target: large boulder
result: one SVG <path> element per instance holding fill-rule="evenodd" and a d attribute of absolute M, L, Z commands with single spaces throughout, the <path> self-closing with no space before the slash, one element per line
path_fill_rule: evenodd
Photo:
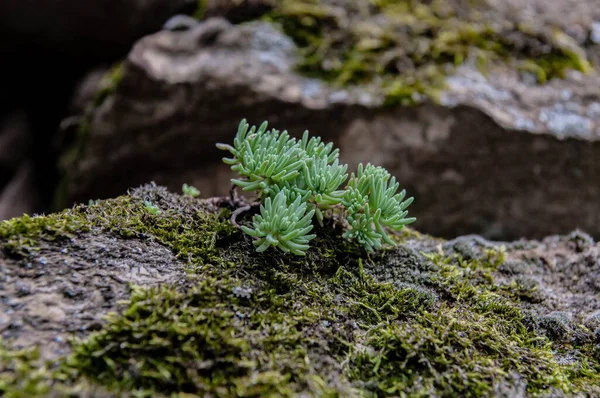
<path fill-rule="evenodd" d="M 399 30 L 397 39 L 391 39 L 375 27 L 392 23 L 376 13 L 361 26 L 346 8 L 352 3 L 325 1 L 327 8 L 317 10 L 291 2 L 268 18 L 281 23 L 289 38 L 268 21 L 235 25 L 215 17 L 185 31 L 163 31 L 139 40 L 121 65 L 119 78 L 83 116 L 77 147 L 64 159 L 68 203 L 114 195 L 132 185 L 152 180 L 175 189 L 185 182 L 197 185 L 207 196 L 225 194 L 227 187 L 221 183 L 231 175 L 214 143 L 230 141 L 241 118 L 248 118 L 253 125 L 268 120 L 273 128 L 286 129 L 298 137 L 305 129 L 341 146 L 341 158 L 353 167 L 359 162 L 373 162 L 388 168 L 416 199 L 414 206 L 418 229 L 445 237 L 474 231 L 489 237 L 543 236 L 549 233 L 561 233 L 578 227 L 600 236 L 599 174 L 595 160 L 600 154 L 600 79 L 595 71 L 597 10 L 588 1 L 571 8 L 568 1 L 558 2 L 566 18 L 560 19 L 557 9 L 533 0 L 517 13 L 516 2 L 491 2 L 477 18 L 489 19 L 490 27 L 471 21 L 462 26 L 460 8 L 443 28 L 449 30 L 443 35 L 432 26 L 437 42 Z M 407 40 L 406 50 L 384 54 L 388 69 L 368 81 L 361 80 L 369 71 L 369 57 L 355 65 L 343 64 L 336 47 L 319 44 L 330 58 L 322 59 L 308 58 L 300 35 L 310 33 L 310 18 L 333 36 L 338 30 L 357 28 L 355 48 L 378 48 L 384 40 Z M 430 46 L 443 55 L 422 67 L 417 63 L 419 47 Z M 343 85 L 324 81 L 333 78 L 350 80 Z M 448 55 L 461 66 L 453 68 L 448 63 Z M 527 17 L 532 9 L 540 13 L 534 20 Z M 451 28 L 459 29 L 454 37 Z"/>
<path fill-rule="evenodd" d="M 317 81 L 302 78 L 293 72 L 296 48 L 293 42 L 270 25 L 259 23 L 235 26 L 223 19 L 211 19 L 191 30 L 182 32 L 164 31 L 140 40 L 134 47 L 127 59 L 102 88 L 103 100 L 83 117 L 78 153 L 70 155 L 67 160 L 76 159 L 67 163 L 69 198 L 79 202 L 128 188 L 128 181 L 140 179 L 165 183 L 177 174 L 167 185 L 174 187 L 186 182 L 198 185 L 206 195 L 226 192 L 229 188 L 223 184 L 229 174 L 220 161 L 223 154 L 214 147 L 217 141 L 230 141 L 240 120 L 246 116 L 253 123 L 267 119 L 277 126 L 282 119 L 289 130 L 297 134 L 303 127 L 329 140 L 338 134 L 340 120 L 347 119 L 341 115 L 349 111 L 344 101 L 336 105 L 328 89 Z M 332 113 L 338 107 L 340 115 Z M 215 174 L 223 175 L 216 180 Z"/>
<path fill-rule="evenodd" d="M 200 200 L 175 194 L 162 187 L 148 184 L 120 197 L 41 217 L 24 217 L 0 223 L 0 394 L 7 396 L 174 396 L 380 396 L 490 396 L 494 397 L 573 396 L 599 396 L 600 286 L 598 282 L 600 245 L 583 232 L 548 237 L 541 241 L 493 242 L 477 236 L 465 236 L 446 241 L 423 236 L 409 229 L 393 235 L 398 246 L 371 253 L 342 237 L 342 231 L 327 220 L 304 256 L 287 255 L 273 249 L 258 254 L 248 237 L 230 224 L 231 205 L 225 197 Z M 237 221 L 248 224 L 249 213 Z"/>

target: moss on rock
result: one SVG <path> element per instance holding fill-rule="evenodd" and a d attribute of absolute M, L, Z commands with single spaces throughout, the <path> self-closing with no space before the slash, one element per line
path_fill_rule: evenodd
<path fill-rule="evenodd" d="M 46 373 L 45 367 L 39 367 L 35 366 L 35 362 L 39 359 L 39 351 L 37 347 L 32 347 L 19 350 L 8 346 L 4 341 L 0 340 L 0 392 L 2 392 L 2 396 L 11 398 L 32 396 L 30 397 L 37 397 L 46 394 L 50 391 L 50 387 L 47 382 L 50 378 Z"/>
<path fill-rule="evenodd" d="M 444 87 L 445 78 L 455 67 L 470 59 L 479 67 L 485 69 L 495 63 L 507 63 L 518 69 L 534 73 L 540 84 L 557 77 L 563 77 L 568 68 L 588 73 L 591 68 L 584 51 L 566 34 L 548 27 L 538 28 L 507 19 L 487 6 L 485 1 L 462 0 L 458 1 L 435 0 L 430 2 L 418 2 L 407 0 L 371 0 L 367 2 L 352 0 L 284 0 L 273 4 L 275 9 L 264 18 L 279 24 L 286 34 L 293 38 L 302 50 L 302 55 L 298 68 L 304 73 L 342 85 L 355 84 L 367 85 L 384 95 L 386 105 L 409 105 L 421 102 L 425 99 L 435 99 Z"/>
<path fill-rule="evenodd" d="M 67 210 L 60 213 L 45 216 L 41 215 L 33 216 L 25 215 L 21 217 L 1 222 L 0 225 L 0 240 L 3 240 L 2 249 L 8 253 L 15 255 L 27 255 L 37 250 L 39 240 L 43 240 L 50 241 L 58 239 L 68 239 L 71 234 L 88 230 L 82 218 L 74 216 L 72 212 Z"/>
<path fill-rule="evenodd" d="M 575 316 L 564 323 L 559 315 L 546 315 L 542 306 L 530 302 L 519 285 L 501 282 L 503 276 L 517 274 L 530 265 L 512 266 L 507 257 L 512 249 L 476 238 L 444 243 L 412 232 L 395 238 L 402 242 L 398 247 L 369 254 L 357 245 L 341 238 L 342 231 L 332 223 L 316 229 L 317 237 L 304 258 L 273 252 L 256 254 L 250 240 L 230 224 L 226 201 L 203 201 L 169 193 L 163 188 L 150 185 L 132 191 L 129 195 L 76 208 L 57 215 L 41 217 L 33 224 L 25 217 L 0 224 L 4 236 L 13 236 L 12 252 L 24 241 L 26 256 L 33 240 L 58 245 L 56 230 L 74 234 L 107 234 L 123 239 L 151 239 L 165 245 L 189 265 L 186 279 L 177 284 L 157 287 L 135 286 L 124 310 L 110 314 L 101 329 L 73 342 L 71 353 L 54 362 L 54 368 L 32 381 L 35 388 L 72 388 L 85 384 L 85 389 L 102 388 L 116 395 L 157 396 L 485 396 L 507 394 L 534 396 L 599 392 L 600 370 L 596 324 L 593 315 L 580 325 Z M 15 382 L 18 371 L 3 354 L 0 391 L 23 396 L 33 387 Z M 147 201 L 161 209 L 159 214 L 148 213 L 143 204 Z M 26 241 L 14 237 L 27 236 Z"/>

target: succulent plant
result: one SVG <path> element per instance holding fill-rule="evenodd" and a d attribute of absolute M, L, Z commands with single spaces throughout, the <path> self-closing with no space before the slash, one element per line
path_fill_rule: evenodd
<path fill-rule="evenodd" d="M 258 132 L 254 126 L 248 131 L 249 126 L 245 120 L 240 123 L 233 147 L 222 144 L 216 144 L 221 149 L 228 149 L 235 157 L 222 159 L 226 163 L 232 165 L 231 169 L 237 172 L 245 180 L 237 179 L 232 179 L 233 183 L 246 191 L 259 191 L 259 197 L 264 194 L 269 195 L 274 185 L 281 184 L 297 177 L 304 161 L 304 154 L 294 138 L 290 137 L 286 130 L 281 133 L 277 130 L 267 131 L 267 121 L 259 127 Z"/>
<path fill-rule="evenodd" d="M 159 207 L 148 201 L 144 201 L 144 205 L 146 210 L 149 214 L 156 215 L 160 214 L 161 212 L 159 208 Z"/>
<path fill-rule="evenodd" d="M 346 218 L 350 227 L 350 229 L 344 233 L 343 237 L 355 239 L 369 250 L 381 248 L 381 244 L 382 235 L 373 228 L 374 222 L 379 220 L 381 214 L 381 210 L 376 210 L 372 213 L 369 203 L 368 197 L 362 194 L 356 187 L 349 186 L 344 197 L 343 204 L 347 210 L 347 214 Z"/>
<path fill-rule="evenodd" d="M 229 151 L 234 157 L 222 159 L 241 177 L 232 179 L 232 183 L 246 191 L 256 191 L 261 201 L 260 214 L 253 218 L 253 228 L 242 226 L 243 231 L 256 238 L 254 243 L 261 252 L 271 246 L 296 254 L 304 254 L 308 247 L 308 242 L 316 236 L 311 233 L 313 215 L 322 226 L 326 210 L 343 206 L 349 228 L 343 235 L 347 238 L 356 239 L 369 250 L 381 248 L 384 243 L 395 245 L 394 241 L 387 236 L 386 229 L 399 230 L 416 219 L 407 217 L 407 208 L 414 198 L 405 199 L 405 190 L 398 192 L 399 185 L 386 169 L 378 166 L 359 164 L 356 175 L 352 173 L 345 189 L 339 189 L 348 179 L 347 166 L 339 163 L 339 151 L 332 143 L 324 144 L 319 136 L 310 138 L 306 130 L 299 141 L 290 136 L 287 131 L 267 130 L 267 121 L 258 128 L 250 127 L 244 118 L 240 123 L 232 146 L 224 144 L 217 144 L 218 148 Z"/>
<path fill-rule="evenodd" d="M 384 226 L 394 230 L 398 230 L 415 221 L 415 218 L 405 218 L 408 213 L 406 209 L 413 201 L 413 197 L 403 201 L 406 194 L 405 189 L 397 193 L 399 186 L 395 178 L 391 176 L 388 171 L 378 166 L 358 164 L 357 175 L 351 175 L 346 196 L 343 204 L 348 210 L 348 220 L 354 233 L 350 232 L 349 236 L 361 236 L 366 242 L 377 241 L 375 231 L 381 240 L 392 245 L 396 244 L 389 237 L 385 231 Z M 380 244 L 364 244 L 370 249 L 380 247 Z"/>
<path fill-rule="evenodd" d="M 196 187 L 188 185 L 189 184 L 185 183 L 182 186 L 182 191 L 184 195 L 192 197 L 198 197 L 200 194 L 201 193 Z"/>
<path fill-rule="evenodd" d="M 340 165 L 337 158 L 330 165 L 328 157 L 324 154 L 318 157 L 313 157 L 304 163 L 301 176 L 300 176 L 304 183 L 305 189 L 308 193 L 308 201 L 312 209 L 313 207 L 318 221 L 322 226 L 323 218 L 323 211 L 331 208 L 341 203 L 346 191 L 337 189 L 348 179 L 347 169 L 347 165 Z"/>
<path fill-rule="evenodd" d="M 305 131 L 299 145 L 305 152 L 308 157 L 319 157 L 323 156 L 327 157 L 328 164 L 333 162 L 339 158 L 339 149 L 333 147 L 333 143 L 326 144 L 322 142 L 320 137 L 311 137 L 309 140 L 309 135 L 308 131 Z"/>
<path fill-rule="evenodd" d="M 254 242 L 258 252 L 262 252 L 271 246 L 276 247 L 285 252 L 289 252 L 299 255 L 304 255 L 306 250 L 309 249 L 308 242 L 317 236 L 314 234 L 309 234 L 313 227 L 311 221 L 314 214 L 314 210 L 307 211 L 307 205 L 299 195 L 291 204 L 287 204 L 286 190 L 281 190 L 274 198 L 266 197 L 264 204 L 260 206 L 260 215 L 255 215 L 253 219 L 253 228 L 242 226 L 242 230 L 249 235 L 257 238 Z"/>

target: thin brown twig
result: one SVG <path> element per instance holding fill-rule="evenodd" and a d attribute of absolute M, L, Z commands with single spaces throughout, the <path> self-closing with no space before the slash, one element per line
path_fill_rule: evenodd
<path fill-rule="evenodd" d="M 230 201 L 231 207 L 235 208 L 231 216 L 230 220 L 232 225 L 241 230 L 241 226 L 237 222 L 237 218 L 242 214 L 252 209 L 253 206 L 257 206 L 254 204 L 248 203 L 244 198 L 239 196 L 237 192 L 237 185 L 232 185 L 230 192 Z"/>
<path fill-rule="evenodd" d="M 251 210 L 252 206 L 248 204 L 245 205 L 236 209 L 232 214 L 230 220 L 233 226 L 234 226 L 239 229 L 241 229 L 241 227 L 237 222 L 237 217 L 241 214 L 245 212 Z"/>

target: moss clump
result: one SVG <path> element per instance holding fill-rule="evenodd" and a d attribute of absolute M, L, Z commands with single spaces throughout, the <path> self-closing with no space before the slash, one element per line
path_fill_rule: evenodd
<path fill-rule="evenodd" d="M 51 241 L 58 239 L 69 239 L 74 233 L 88 230 L 88 226 L 84 222 L 82 218 L 76 216 L 71 212 L 67 210 L 60 213 L 43 216 L 31 216 L 27 215 L 17 218 L 0 222 L 0 240 L 3 241 L 2 248 L 7 252 L 11 254 L 25 256 L 30 254 L 39 249 L 39 244 L 40 240 Z"/>
<path fill-rule="evenodd" d="M 537 374 L 526 383 L 526 391 L 533 396 L 543 395 L 557 389 L 571 394 L 578 393 L 597 394 L 600 390 L 596 387 L 600 377 L 600 363 L 594 357 L 594 331 L 582 326 L 576 326 L 571 323 L 569 314 L 560 312 L 544 315 L 523 308 L 531 308 L 529 296 L 521 297 L 522 287 L 517 284 L 498 284 L 496 270 L 505 268 L 504 250 L 501 246 L 498 250 L 491 249 L 483 250 L 484 254 L 469 260 L 464 260 L 461 255 L 450 255 L 432 254 L 428 256 L 433 262 L 441 267 L 444 290 L 456 300 L 467 313 L 463 313 L 456 319 L 470 320 L 469 311 L 485 316 L 489 322 L 490 330 L 500 330 L 503 342 L 502 347 L 511 347 L 515 354 L 525 348 L 528 355 L 535 355 L 537 367 L 519 367 L 519 374 L 545 368 L 544 374 Z M 469 328 L 478 328 L 477 324 Z M 518 345 L 511 345 L 517 340 Z M 485 321 L 480 319 L 478 323 Z"/>
<path fill-rule="evenodd" d="M 192 197 L 179 196 L 176 203 L 166 201 L 169 196 L 167 190 L 150 188 L 152 193 L 146 193 L 142 190 L 138 190 L 135 196 L 125 196 L 97 203 L 87 207 L 83 206 L 76 208 L 75 212 L 86 221 L 90 228 L 116 234 L 124 238 L 152 238 L 173 249 L 178 257 L 189 262 L 193 265 L 201 262 L 220 261 L 218 245 L 226 245 L 229 240 L 238 238 L 242 234 L 230 224 L 228 217 L 230 212 L 224 208 L 217 213 L 209 212 Z M 148 213 L 145 202 L 150 202 L 159 209 L 160 213 L 156 214 Z"/>
<path fill-rule="evenodd" d="M 192 197 L 179 196 L 175 208 L 173 202 L 165 203 L 170 194 L 164 189 L 158 189 L 153 185 L 149 188 L 152 193 L 147 195 L 143 189 L 138 189 L 135 196 L 123 196 L 115 199 L 91 201 L 89 206 L 78 205 L 71 209 L 45 216 L 26 216 L 0 222 L 0 239 L 5 240 L 3 248 L 7 253 L 26 256 L 37 250 L 41 241 L 52 241 L 58 239 L 69 239 L 75 234 L 93 231 L 101 233 L 112 233 L 124 238 L 147 238 L 151 236 L 176 251 L 179 257 L 192 262 L 197 255 L 207 260 L 217 253 L 215 245 L 219 242 L 223 244 L 235 234 L 241 233 L 228 222 L 229 210 L 221 209 L 219 213 L 209 212 Z M 147 212 L 145 201 L 151 202 L 163 211 L 154 215 Z"/>
<path fill-rule="evenodd" d="M 7 398 L 15 398 L 36 397 L 45 396 L 51 389 L 51 378 L 48 374 L 48 370 L 43 366 L 41 367 L 35 362 L 39 360 L 39 351 L 37 347 L 19 350 L 12 349 L 6 342 L 0 339 L 0 395 Z"/>
<path fill-rule="evenodd" d="M 523 309 L 518 288 L 496 282 L 498 273 L 505 272 L 505 249 L 480 241 L 465 242 L 429 250 L 425 257 L 405 244 L 390 250 L 367 254 L 359 245 L 342 239 L 342 231 L 327 223 L 316 229 L 317 237 L 304 257 L 273 253 L 255 253 L 251 242 L 229 223 L 230 211 L 217 206 L 218 202 L 202 202 L 192 198 L 171 194 L 162 188 L 147 186 L 119 198 L 73 209 L 72 216 L 85 221 L 91 232 L 160 241 L 189 263 L 189 277 L 176 285 L 157 288 L 135 287 L 126 309 L 111 315 L 102 330 L 74 343 L 73 353 L 60 361 L 60 374 L 49 379 L 69 385 L 87 381 L 94 386 L 103 386 L 117 394 L 132 393 L 140 397 L 175 394 L 198 396 L 486 396 L 503 393 L 530 396 L 553 394 L 596 394 L 600 376 L 597 333 L 593 319 L 580 326 L 571 321 L 563 333 L 548 335 L 551 324 L 542 314 Z M 160 214 L 148 214 L 144 209 L 145 200 L 160 208 Z M 250 214 L 237 222 L 249 222 Z"/>
<path fill-rule="evenodd" d="M 76 368 L 101 383 L 120 390 L 137 390 L 150 396 L 156 391 L 167 393 L 176 391 L 200 395 L 233 396 L 291 396 L 302 391 L 321 396 L 334 391 L 331 387 L 323 388 L 322 376 L 312 371 L 308 357 L 312 339 L 304 331 L 320 321 L 320 314 L 309 307 L 295 308 L 267 289 L 255 291 L 231 278 L 208 278 L 200 281 L 187 292 L 178 292 L 171 288 L 155 289 L 139 289 L 134 292 L 129 309 L 122 315 L 112 315 L 107 328 L 76 347 L 72 362 Z"/>
<path fill-rule="evenodd" d="M 412 105 L 428 98 L 435 99 L 444 86 L 445 77 L 456 66 L 471 58 L 480 68 L 495 62 L 513 63 L 515 67 L 534 72 L 541 84 L 554 77 L 563 77 L 565 70 L 572 69 L 586 72 L 591 69 L 584 52 L 579 50 L 572 40 L 560 32 L 546 34 L 507 20 L 498 21 L 501 16 L 482 1 L 455 1 L 435 0 L 431 2 L 419 2 L 404 0 L 337 1 L 333 0 L 284 0 L 277 3 L 266 19 L 279 23 L 286 34 L 293 38 L 302 50 L 303 56 L 298 68 L 304 73 L 340 84 L 368 84 L 383 94 L 387 105 Z"/>
<path fill-rule="evenodd" d="M 495 316 L 479 314 L 462 308 L 442 308 L 438 310 L 423 314 L 416 321 L 396 324 L 382 325 L 366 333 L 367 350 L 358 349 L 351 355 L 347 368 L 353 379 L 359 380 L 378 396 L 406 394 L 420 396 L 425 392 L 432 392 L 436 396 L 458 396 L 471 397 L 490 396 L 499 385 L 512 385 L 508 375 L 512 370 L 526 377 L 529 393 L 539 392 L 551 387 L 568 390 L 567 378 L 558 369 L 550 351 L 544 348 L 524 347 L 536 339 L 528 334 L 520 324 L 500 320 Z M 535 366 L 523 365 L 534 362 Z"/>
<path fill-rule="evenodd" d="M 8 342 L 0 338 L 0 396 L 8 398 L 67 397 L 100 396 L 109 396 L 105 388 L 97 385 L 91 385 L 87 380 L 69 381 L 69 373 L 62 371 L 60 363 L 49 361 L 43 361 L 40 357 L 39 347 L 33 347 L 17 349 Z"/>

